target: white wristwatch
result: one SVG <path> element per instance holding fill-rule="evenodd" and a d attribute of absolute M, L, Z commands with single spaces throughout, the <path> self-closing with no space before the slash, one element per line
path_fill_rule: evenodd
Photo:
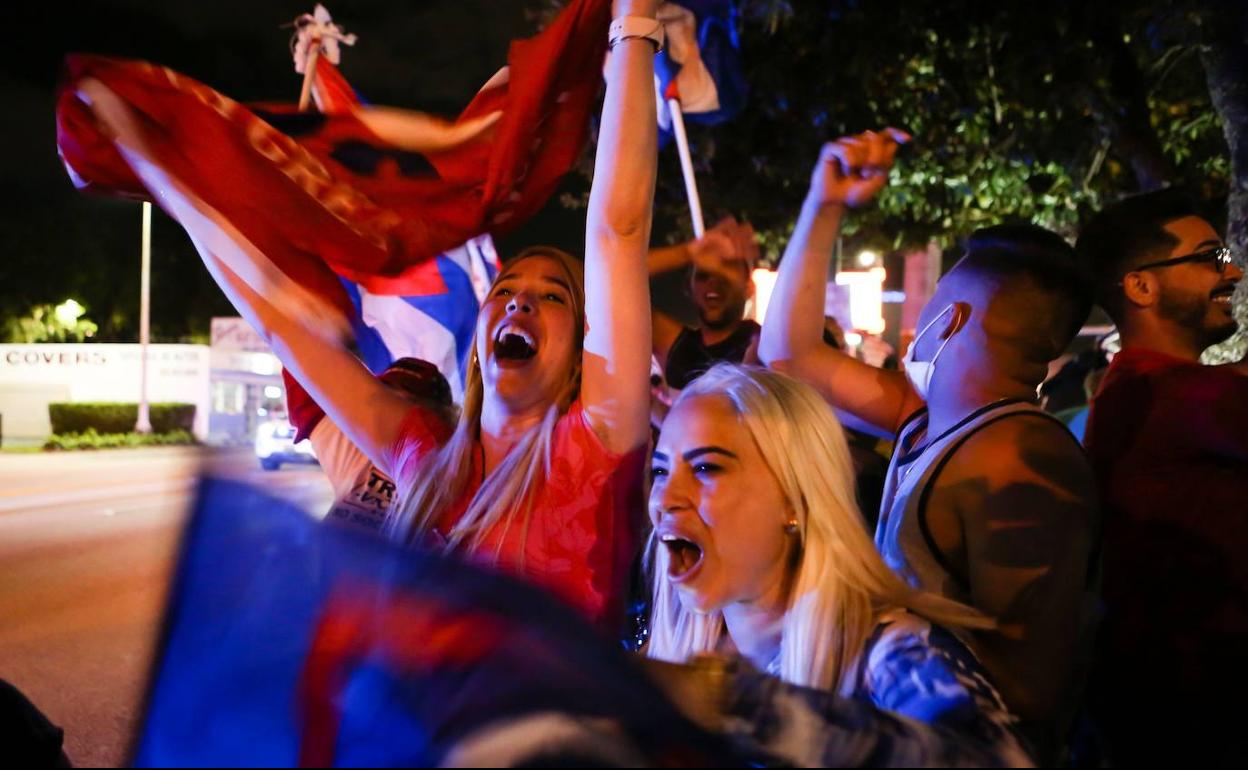
<path fill-rule="evenodd" d="M 611 22 L 609 29 L 609 49 L 614 48 L 618 42 L 629 39 L 645 39 L 650 41 L 655 45 L 656 53 L 663 50 L 665 39 L 664 30 L 662 22 L 652 18 L 637 16 L 623 16 L 615 19 Z"/>

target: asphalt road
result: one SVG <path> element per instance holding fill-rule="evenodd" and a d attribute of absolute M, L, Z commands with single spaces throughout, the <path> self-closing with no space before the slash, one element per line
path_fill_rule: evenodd
<path fill-rule="evenodd" d="M 287 466 L 276 472 L 262 472 L 248 449 L 221 451 L 169 448 L 30 455 L 0 454 L 0 677 L 13 683 L 66 732 L 66 752 L 77 766 L 122 766 L 140 717 L 141 701 L 181 525 L 200 469 L 249 481 L 319 514 L 329 507 L 330 486 L 317 466 Z"/>

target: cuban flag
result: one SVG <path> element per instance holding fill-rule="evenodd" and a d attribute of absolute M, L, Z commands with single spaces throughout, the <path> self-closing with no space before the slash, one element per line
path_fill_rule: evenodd
<path fill-rule="evenodd" d="M 454 400 L 462 400 L 464 373 L 479 308 L 501 266 L 492 238 L 487 232 L 435 257 L 436 268 L 445 286 L 446 292 L 413 295 L 375 294 L 362 285 L 345 278 L 341 280 L 354 309 L 350 319 L 355 350 L 373 374 L 379 374 L 400 358 L 413 357 L 436 365 L 449 382 Z M 311 93 L 319 112 L 333 114 L 350 113 L 367 104 L 343 76 L 330 55 L 317 58 Z M 320 413 L 304 390 L 290 378 L 286 378 L 291 421 L 310 411 Z M 317 6 L 317 12 L 329 18 L 322 6 Z M 296 72 L 300 70 L 297 51 Z"/>
<path fill-rule="evenodd" d="M 681 0 L 680 3 L 667 2 L 660 6 L 659 18 L 664 24 L 666 46 L 656 59 L 656 68 L 659 126 L 665 136 L 671 133 L 671 116 L 666 100 L 677 99 L 686 121 L 712 125 L 729 120 L 742 110 L 747 96 L 746 82 L 740 60 L 740 48 L 737 30 L 737 11 L 731 0 Z"/>
<path fill-rule="evenodd" d="M 456 402 L 461 400 L 465 366 L 470 350 L 479 308 L 500 268 L 499 259 L 490 236 L 486 234 L 437 256 L 434 261 L 447 291 L 435 294 L 401 296 L 371 293 L 363 285 L 343 279 L 343 285 L 353 305 L 352 328 L 357 353 L 370 370 L 378 375 L 399 358 L 412 357 L 432 363 L 446 376 Z"/>
<path fill-rule="evenodd" d="M 367 534 L 321 525 L 290 504 L 234 481 L 204 480 L 183 538 L 133 763 L 137 767 L 302 767 L 645 766 L 720 767 L 742 764 L 725 742 L 698 729 L 669 702 L 615 643 L 599 635 L 567 607 L 539 589 L 432 553 L 406 550 Z"/>
<path fill-rule="evenodd" d="M 391 107 L 362 104 L 329 61 L 318 60 L 316 97 L 325 112 L 302 112 L 290 104 L 244 105 L 178 72 L 145 62 L 87 55 L 70 55 L 57 102 L 57 148 L 73 183 L 83 190 L 155 201 L 186 229 L 210 271 L 253 326 L 258 321 L 229 285 L 240 281 L 292 321 L 329 340 L 354 342 L 375 370 L 385 359 L 415 353 L 438 364 L 456 388 L 476 307 L 498 264 L 487 234 L 504 235 L 540 210 L 579 156 L 600 87 L 610 13 L 610 0 L 572 0 L 542 33 L 511 44 L 507 65 L 488 81 L 454 121 Z"/>

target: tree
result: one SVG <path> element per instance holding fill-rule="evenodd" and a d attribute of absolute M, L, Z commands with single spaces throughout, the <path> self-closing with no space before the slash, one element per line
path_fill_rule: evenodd
<path fill-rule="evenodd" d="M 820 143 L 840 135 L 891 124 L 912 132 L 916 141 L 903 151 L 877 207 L 852 218 L 846 232 L 849 246 L 898 248 L 935 241 L 948 248 L 979 226 L 1010 220 L 1029 220 L 1073 237 L 1091 212 L 1118 197 L 1167 185 L 1182 185 L 1206 202 L 1215 222 L 1222 221 L 1231 189 L 1231 242 L 1243 249 L 1248 148 L 1243 7 L 1220 0 L 1174 2 L 1120 0 L 986 3 L 967 0 L 899 5 L 861 0 L 740 0 L 742 53 L 751 91 L 748 107 L 738 119 L 717 127 L 689 126 L 698 178 L 709 220 L 726 211 L 747 217 L 763 235 L 767 256 L 777 259 L 789 235 Z M 674 150 L 667 149 L 661 162 L 656 231 L 673 239 L 688 237 L 686 199 Z"/>
<path fill-rule="evenodd" d="M 86 309 L 72 298 L 56 306 L 48 304 L 35 306 L 25 316 L 11 319 L 6 323 L 5 334 L 5 341 L 13 343 L 38 343 L 51 342 L 58 343 L 87 341 L 94 337 L 99 328 L 95 323 L 82 316 Z"/>
<path fill-rule="evenodd" d="M 1216 201 L 1225 195 L 1228 167 L 1221 128 L 1205 87 L 1194 37 L 1163 36 L 1152 27 L 1168 5 L 1151 10 L 1122 2 L 1036 4 L 960 2 L 906 5 L 902 19 L 895 4 L 856 2 L 787 3 L 780 0 L 742 2 L 744 60 L 751 86 L 750 105 L 738 121 L 712 128 L 691 127 L 700 183 L 709 207 L 743 212 L 779 246 L 792 222 L 819 144 L 838 135 L 891 124 L 914 133 L 916 142 L 904 152 L 877 210 L 853 220 L 859 238 L 895 246 L 934 238 L 949 245 L 978 226 L 1007 219 L 1027 219 L 1072 234 L 1082 218 L 1108 198 L 1172 183 L 1191 185 L 1202 196 Z M 659 198 L 667 213 L 680 217 L 684 201 L 677 167 L 665 162 Z"/>
<path fill-rule="evenodd" d="M 1203 36 L 1202 59 L 1212 102 L 1221 120 L 1227 145 L 1230 151 L 1231 181 L 1228 199 L 1227 241 L 1242 258 L 1248 253 L 1248 86 L 1243 77 L 1248 70 L 1248 11 L 1239 3 L 1210 0 L 1199 9 Z M 1248 282 L 1243 281 L 1237 293 L 1236 314 L 1240 324 L 1240 332 L 1236 337 L 1206 354 L 1213 362 L 1242 361 L 1248 346 Z"/>

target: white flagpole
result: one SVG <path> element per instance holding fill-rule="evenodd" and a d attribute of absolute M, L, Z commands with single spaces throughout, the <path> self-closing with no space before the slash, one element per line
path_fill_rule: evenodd
<path fill-rule="evenodd" d="M 321 44 L 319 38 L 314 38 L 310 44 L 305 69 L 304 76 L 298 108 L 300 112 L 307 110 L 311 99 L 312 88 L 316 73 L 316 66 L 320 53 Z"/>
<path fill-rule="evenodd" d="M 688 141 L 683 118 L 683 113 L 678 100 L 669 98 L 667 104 L 672 121 L 672 125 L 676 140 L 693 226 L 695 238 L 701 238 L 705 230 L 702 209 L 696 183 Z"/>
<path fill-rule="evenodd" d="M 151 202 L 143 201 L 142 206 L 140 315 L 141 376 L 140 381 L 140 397 L 135 432 L 142 434 L 151 433 L 152 428 L 150 421 L 148 397 L 148 351 L 150 339 L 150 310 Z"/>
<path fill-rule="evenodd" d="M 300 68 L 301 51 L 306 51 L 302 68 L 304 76 L 298 108 L 300 112 L 308 110 L 312 100 L 312 89 L 316 75 L 316 67 L 319 56 L 325 55 L 331 63 L 337 65 L 340 57 L 340 43 L 349 46 L 355 45 L 357 35 L 344 33 L 341 27 L 332 23 L 332 18 L 326 8 L 318 2 L 312 14 L 303 14 L 296 18 L 293 24 L 296 30 L 291 42 L 291 48 L 297 72 Z"/>

